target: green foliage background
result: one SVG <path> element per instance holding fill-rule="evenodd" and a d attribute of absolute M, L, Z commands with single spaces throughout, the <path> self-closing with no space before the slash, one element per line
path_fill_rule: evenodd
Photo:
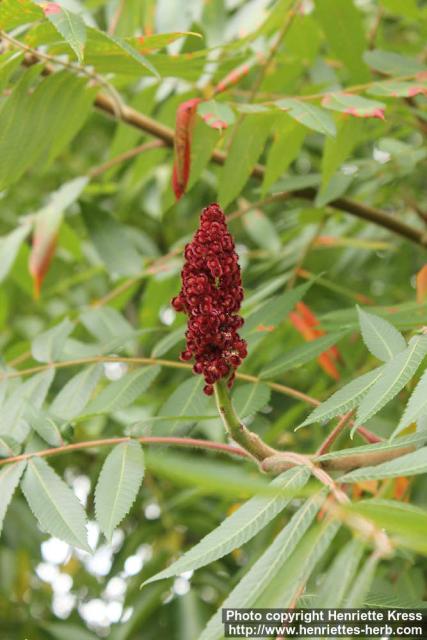
<path fill-rule="evenodd" d="M 419 448 L 425 441 L 427 381 L 422 365 L 426 350 L 427 300 L 416 302 L 416 275 L 426 262 L 427 229 L 426 160 L 426 68 L 427 4 L 422 0 L 204 0 L 60 0 L 58 7 L 28 0 L 0 0 L 0 340 L 3 378 L 0 383 L 0 455 L 4 458 L 86 441 L 122 437 L 191 437 L 227 443 L 213 400 L 202 395 L 200 379 L 179 362 L 185 326 L 168 303 L 180 288 L 181 248 L 192 236 L 202 207 L 217 200 L 230 216 L 230 229 L 236 239 L 246 294 L 244 306 L 249 353 L 232 393 L 236 409 L 247 424 L 273 446 L 306 455 L 315 452 L 334 425 L 338 410 L 322 422 L 308 422 L 310 411 L 347 383 L 388 361 L 379 374 L 388 402 L 376 409 L 368 403 L 358 409 L 371 431 L 387 440 L 396 429 Z M 312 496 L 322 489 L 317 479 L 285 496 L 266 490 L 267 480 L 250 461 L 207 451 L 180 451 L 170 447 L 121 443 L 103 468 L 111 447 L 99 446 L 0 467 L 0 635 L 3 640 L 87 640 L 100 636 L 115 640 L 220 638 L 218 627 L 205 625 L 232 590 L 241 606 L 423 605 L 426 596 L 427 448 L 421 448 L 392 462 L 351 471 L 345 478 L 352 503 L 329 524 L 317 519 Z M 177 105 L 193 97 L 203 98 L 193 132 L 191 177 L 186 195 L 175 204 L 171 186 L 173 130 Z M 250 532 L 245 517 L 232 521 L 238 533 L 228 549 L 229 534 L 216 533 L 220 551 L 192 574 L 191 563 L 172 577 L 139 587 L 203 539 L 252 494 L 262 492 L 243 507 L 255 516 Z M 58 231 L 57 248 L 37 301 L 28 267 L 32 232 L 39 227 L 47 240 Z M 327 334 L 318 345 L 306 344 L 289 319 L 289 312 L 302 295 Z M 337 340 L 340 352 L 340 381 L 333 380 L 321 369 L 317 357 Z M 222 94 L 213 95 L 218 82 L 243 63 L 250 66 L 248 74 Z M 346 427 L 333 452 L 365 444 Z M 378 532 L 384 529 L 392 542 L 391 554 L 378 553 Z M 84 511 L 67 486 L 85 503 L 92 555 L 73 546 L 87 547 Z M 374 536 L 354 524 L 352 510 L 376 526 Z M 356 304 L 389 322 L 378 326 L 357 313 Z M 274 565 L 269 581 L 251 602 L 246 597 Z M 401 331 L 417 351 L 406 360 L 406 343 L 388 323 Z M 221 131 L 208 126 L 206 113 L 225 122 Z M 395 479 L 402 476 L 410 478 L 402 500 Z"/>

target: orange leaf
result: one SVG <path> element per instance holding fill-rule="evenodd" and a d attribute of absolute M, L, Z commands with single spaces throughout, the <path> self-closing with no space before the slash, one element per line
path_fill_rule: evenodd
<path fill-rule="evenodd" d="M 393 497 L 397 500 L 403 500 L 410 484 L 409 479 L 405 477 L 396 477 L 394 483 L 394 488 Z"/>
<path fill-rule="evenodd" d="M 36 217 L 32 241 L 32 247 L 29 259 L 29 270 L 33 279 L 34 287 L 34 296 L 37 300 L 40 296 L 42 283 L 48 271 L 51 261 L 56 249 L 57 240 L 59 229 L 62 219 L 62 214 L 51 210 L 47 210 L 38 214 Z"/>
<path fill-rule="evenodd" d="M 416 279 L 416 298 L 418 303 L 421 304 L 427 300 L 427 263 L 420 270 L 417 274 Z"/>
<path fill-rule="evenodd" d="M 180 199 L 185 192 L 188 182 L 190 174 L 192 133 L 197 107 L 200 102 L 200 98 L 193 98 L 179 105 L 176 116 L 175 141 L 175 157 L 173 170 L 172 183 L 173 189 L 177 200 Z"/>

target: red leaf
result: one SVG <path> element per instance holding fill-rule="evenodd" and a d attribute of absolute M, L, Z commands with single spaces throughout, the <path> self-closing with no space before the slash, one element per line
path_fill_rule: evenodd
<path fill-rule="evenodd" d="M 370 111 L 366 111 L 362 113 L 358 111 L 357 107 L 347 107 L 343 112 L 352 116 L 362 118 L 377 118 L 383 120 L 385 119 L 384 113 L 384 109 L 378 108 L 374 108 Z"/>
<path fill-rule="evenodd" d="M 214 95 L 225 91 L 231 86 L 236 84 L 244 77 L 249 73 L 250 67 L 248 64 L 243 64 L 233 70 L 220 81 L 217 85 L 214 90 Z"/>
<path fill-rule="evenodd" d="M 57 3 L 53 2 L 49 2 L 47 3 L 43 3 L 41 6 L 46 16 L 47 15 L 57 14 L 61 12 L 61 6 Z"/>
<path fill-rule="evenodd" d="M 421 304 L 427 300 L 427 263 L 418 273 L 416 277 L 416 290 L 417 302 Z"/>
<path fill-rule="evenodd" d="M 218 129 L 222 130 L 228 127 L 228 123 L 222 120 L 217 118 L 215 114 L 209 113 L 202 115 L 202 118 L 211 128 Z"/>
<path fill-rule="evenodd" d="M 410 483 L 409 479 L 406 477 L 396 477 L 394 483 L 393 498 L 397 500 L 403 500 L 408 497 L 407 493 Z"/>
<path fill-rule="evenodd" d="M 176 117 L 175 142 L 175 157 L 173 170 L 172 183 L 173 189 L 177 200 L 181 198 L 185 191 L 190 175 L 191 153 L 191 145 L 192 131 L 197 108 L 201 98 L 193 98 L 183 103 L 178 107 Z"/>
<path fill-rule="evenodd" d="M 29 270 L 33 279 L 34 287 L 34 296 L 37 300 L 40 296 L 42 283 L 47 273 L 56 248 L 59 227 L 63 216 L 50 211 L 39 214 L 36 218 L 32 242 L 32 248 L 29 259 Z"/>
<path fill-rule="evenodd" d="M 305 303 L 299 302 L 296 306 L 297 311 L 289 313 L 290 320 L 293 325 L 306 341 L 312 341 L 321 336 L 325 335 L 325 330 L 318 328 L 319 322 L 315 315 Z M 322 368 L 332 379 L 339 380 L 340 374 L 334 362 L 339 359 L 340 355 L 337 347 L 331 347 L 319 356 L 317 360 Z"/>

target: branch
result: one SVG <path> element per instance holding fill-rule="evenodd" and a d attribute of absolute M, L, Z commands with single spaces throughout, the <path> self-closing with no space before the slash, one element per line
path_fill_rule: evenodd
<path fill-rule="evenodd" d="M 55 73 L 51 63 L 61 65 L 77 73 L 83 73 L 94 81 L 104 85 L 110 96 L 100 93 L 95 97 L 94 104 L 98 109 L 119 120 L 137 128 L 161 140 L 169 147 L 174 148 L 174 131 L 168 127 L 122 103 L 114 88 L 101 76 L 81 65 L 62 60 L 41 52 L 28 46 L 0 30 L 0 36 L 14 46 L 30 54 L 24 63 L 28 65 L 34 64 L 39 59 L 47 63 L 44 69 L 44 75 Z M 414 228 L 392 217 L 380 209 L 342 197 L 331 201 L 328 206 L 345 212 L 389 230 L 423 247 L 427 247 L 427 233 Z M 312 201 L 316 198 L 317 190 L 312 188 L 291 190 L 282 194 L 281 199 L 300 198 Z M 223 165 L 228 155 L 220 150 L 214 150 L 210 159 L 217 164 Z M 265 172 L 265 166 L 256 163 L 251 174 L 254 178 L 263 180 Z"/>
<path fill-rule="evenodd" d="M 16 378 L 30 375 L 44 371 L 50 368 L 58 369 L 87 364 L 109 362 L 123 362 L 131 364 L 154 365 L 158 365 L 172 368 L 187 369 L 192 369 L 192 365 L 184 362 L 162 359 L 146 357 L 95 356 L 50 363 L 36 366 L 21 370 L 0 373 L 0 382 L 7 379 Z M 315 407 L 321 404 L 319 400 L 300 391 L 291 387 L 270 381 L 263 381 L 272 389 L 278 392 Z M 372 443 L 381 442 L 382 439 L 363 427 L 359 425 L 358 432 L 367 442 Z M 260 378 L 252 375 L 236 372 L 236 378 L 259 384 Z"/>
<path fill-rule="evenodd" d="M 43 450 L 22 454 L 8 458 L 0 459 L 0 466 L 27 460 L 33 457 L 49 457 L 77 450 L 107 446 L 111 446 L 132 440 L 136 440 L 143 444 L 154 444 L 178 446 L 197 448 L 209 450 L 213 450 L 242 457 L 249 457 L 247 452 L 240 448 L 235 446 L 222 443 L 199 439 L 172 437 L 158 437 L 144 436 L 139 438 L 119 437 L 80 442 Z"/>

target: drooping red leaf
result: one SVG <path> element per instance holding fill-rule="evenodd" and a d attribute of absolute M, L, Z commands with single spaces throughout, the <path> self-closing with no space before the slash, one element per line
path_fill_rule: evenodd
<path fill-rule="evenodd" d="M 421 268 L 416 277 L 416 296 L 417 302 L 421 304 L 427 300 L 427 264 Z"/>
<path fill-rule="evenodd" d="M 32 242 L 32 247 L 29 259 L 29 270 L 33 279 L 34 289 L 34 296 L 37 300 L 40 296 L 42 283 L 49 269 L 56 247 L 59 229 L 62 219 L 62 215 L 47 209 L 36 216 Z"/>
<path fill-rule="evenodd" d="M 178 107 L 176 117 L 175 140 L 175 156 L 173 169 L 172 184 L 176 199 L 180 199 L 185 192 L 188 182 L 190 174 L 192 130 L 197 109 L 197 105 L 201 102 L 200 98 L 194 98 L 184 102 Z"/>

